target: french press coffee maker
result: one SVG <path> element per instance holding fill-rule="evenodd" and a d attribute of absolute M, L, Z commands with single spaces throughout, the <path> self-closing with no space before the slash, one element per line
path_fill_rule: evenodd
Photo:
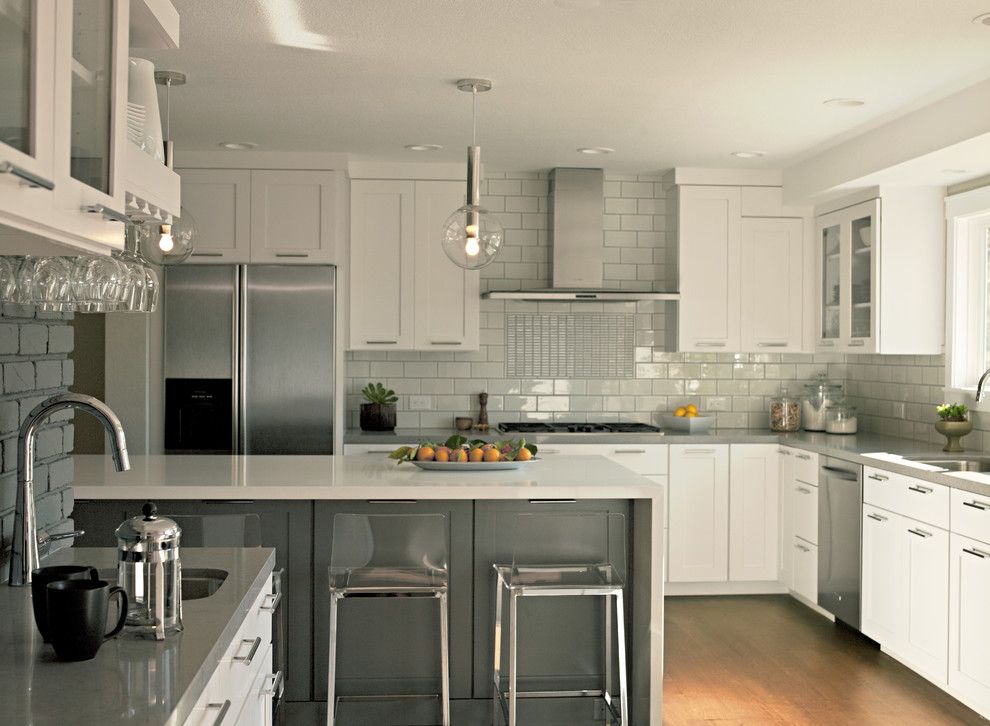
<path fill-rule="evenodd" d="M 118 557 L 118 583 L 127 592 L 129 603 L 126 624 L 151 634 L 157 640 L 163 640 L 168 632 L 182 630 L 181 571 L 179 548 L 181 529 L 175 521 L 157 515 L 157 505 L 149 501 L 142 508 L 143 515 L 126 520 L 116 530 Z"/>

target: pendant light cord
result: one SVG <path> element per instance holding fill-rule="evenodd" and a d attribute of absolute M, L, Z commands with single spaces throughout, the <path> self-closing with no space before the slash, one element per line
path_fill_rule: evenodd
<path fill-rule="evenodd" d="M 472 89 L 472 146 L 476 146 L 476 109 L 477 91 L 476 87 Z"/>
<path fill-rule="evenodd" d="M 165 95 L 166 115 L 166 140 L 171 140 L 170 127 L 170 93 L 171 79 L 166 79 L 165 87 L 166 91 Z"/>

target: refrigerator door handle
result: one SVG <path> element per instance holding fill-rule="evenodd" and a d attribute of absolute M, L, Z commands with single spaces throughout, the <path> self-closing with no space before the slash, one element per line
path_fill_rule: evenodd
<path fill-rule="evenodd" d="M 247 433 L 246 418 L 248 414 L 246 403 L 247 379 L 247 314 L 248 316 L 246 270 L 244 264 L 237 267 L 236 309 L 237 355 L 235 368 L 236 373 L 235 420 L 237 424 L 237 431 L 235 449 L 237 454 L 247 454 Z"/>

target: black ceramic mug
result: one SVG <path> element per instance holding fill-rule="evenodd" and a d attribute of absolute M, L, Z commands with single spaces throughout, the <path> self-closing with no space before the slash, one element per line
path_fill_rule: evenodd
<path fill-rule="evenodd" d="M 50 642 L 48 627 L 47 600 L 47 585 L 53 582 L 64 580 L 99 580 L 97 568 L 81 565 L 59 565 L 39 568 L 32 571 L 32 603 L 35 621 L 45 643 Z"/>
<path fill-rule="evenodd" d="M 128 598 L 124 589 L 101 580 L 61 580 L 47 585 L 48 626 L 50 641 L 59 659 L 67 661 L 89 660 L 95 656 L 103 642 L 120 632 L 124 626 L 128 607 Z M 106 632 L 110 598 L 119 594 L 119 611 L 117 623 L 110 632 Z"/>

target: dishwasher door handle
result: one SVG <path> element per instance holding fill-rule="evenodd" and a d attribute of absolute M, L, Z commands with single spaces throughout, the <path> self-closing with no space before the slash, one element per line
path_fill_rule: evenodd
<path fill-rule="evenodd" d="M 825 465 L 821 468 L 837 478 L 849 481 L 859 481 L 859 477 L 855 473 L 848 470 Z"/>

